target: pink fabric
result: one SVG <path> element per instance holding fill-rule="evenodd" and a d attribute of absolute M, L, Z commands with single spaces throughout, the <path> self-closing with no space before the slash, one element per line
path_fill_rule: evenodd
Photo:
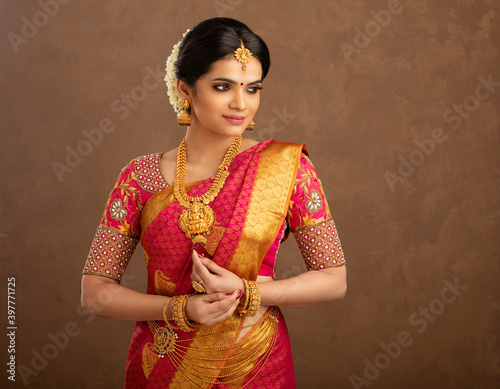
<path fill-rule="evenodd" d="M 161 271 L 175 287 L 173 296 L 193 292 L 190 276 L 192 270 L 191 253 L 191 242 L 178 227 L 177 221 L 183 208 L 176 202 L 165 207 L 148 225 L 141 225 L 141 243 L 148 257 L 148 281 L 147 293 L 156 294 L 154 281 L 156 272 Z M 216 215 L 216 223 L 219 228 L 225 228 L 225 232 L 217 247 L 212 259 L 221 266 L 226 267 L 238 243 L 244 223 L 260 153 L 271 142 L 269 141 L 258 145 L 238 155 L 229 166 L 230 173 L 223 188 L 214 201 L 210 204 Z M 176 369 L 169 358 L 159 358 L 147 379 L 143 370 L 143 351 L 146 344 L 152 342 L 153 337 L 146 323 L 138 321 L 135 328 L 127 358 L 126 375 L 126 387 L 134 388 L 138 387 L 157 388 L 168 387 L 169 377 L 173 377 Z M 295 387 L 292 358 L 287 329 L 283 316 L 280 311 L 277 340 L 265 365 L 247 387 L 252 388 L 290 388 Z M 196 196 L 205 192 L 211 184 L 211 180 L 207 180 L 189 191 L 189 195 Z M 179 339 L 189 339 L 194 334 L 178 332 Z M 172 188 L 166 188 L 164 194 L 169 194 Z M 248 377 L 253 377 L 258 367 Z M 185 342 L 183 346 L 188 346 L 190 342 Z M 164 193 L 160 192 L 155 196 L 160 196 Z M 243 278 L 246 274 L 240 274 Z"/>
<path fill-rule="evenodd" d="M 210 205 L 216 215 L 216 222 L 218 227 L 227 228 L 213 256 L 212 261 L 225 268 L 238 243 L 243 226 L 259 157 L 251 159 L 251 153 L 258 156 L 260 151 L 270 142 L 264 142 L 238 155 L 229 166 L 230 175 L 220 193 Z M 159 269 L 173 276 L 171 280 L 176 284 L 175 294 L 184 294 L 192 291 L 190 276 L 192 268 L 192 263 L 190 259 L 191 242 L 178 227 L 177 222 L 183 209 L 177 201 L 163 210 L 147 227 L 141 237 L 142 246 L 149 256 L 148 273 L 150 279 L 154 279 L 154 273 Z M 197 196 L 206 192 L 212 183 L 210 178 L 187 193 L 192 196 Z M 154 286 L 150 284 L 146 293 L 154 293 Z M 168 263 L 164 261 L 168 257 Z"/>
<path fill-rule="evenodd" d="M 327 202 L 322 186 L 312 163 L 306 155 L 302 155 L 293 192 L 290 200 L 290 204 L 288 216 L 289 226 L 292 231 L 324 221 L 331 217 L 330 211 Z"/>
<path fill-rule="evenodd" d="M 124 168 L 110 194 L 100 225 L 101 230 L 97 232 L 83 273 L 101 275 L 120 281 L 126 268 L 128 260 L 135 248 L 143 231 L 140 222 L 140 214 L 147 201 L 155 194 L 165 189 L 168 185 L 161 175 L 159 165 L 160 154 L 154 154 L 137 158 Z M 222 266 L 236 247 L 241 231 L 241 223 L 230 223 L 231 220 L 244 220 L 258 159 L 249 158 L 250 153 L 257 153 L 268 145 L 270 141 L 266 141 L 238 155 L 229 167 L 231 178 L 212 205 L 216 214 L 219 225 L 228 227 L 213 259 Z M 302 155 L 293 192 L 291 198 L 287 220 L 263 260 L 258 275 L 275 277 L 276 258 L 281 242 L 286 239 L 289 231 L 293 231 L 317 224 L 331 217 L 322 187 L 312 163 L 306 155 Z M 150 227 L 149 235 L 142 238 L 142 243 L 153 255 L 161 257 L 166 247 L 176 246 L 170 265 L 175 267 L 175 272 L 189 273 L 191 269 L 184 261 L 189 250 L 190 242 L 178 228 L 176 222 L 182 209 L 178 204 L 172 206 L 158 217 Z M 127 258 L 115 258 L 115 244 L 127 247 L 130 254 Z M 193 189 L 189 194 L 196 195 L 207 190 L 211 183 L 211 178 Z M 107 243 L 102 238 L 102 228 L 113 238 Z M 170 231 L 168 235 L 162 234 L 164 227 Z M 153 275 L 155 269 L 151 268 L 149 276 Z M 189 289 L 189 285 L 184 285 L 183 290 Z M 151 287 L 147 293 L 154 293 Z"/>
<path fill-rule="evenodd" d="M 284 234 L 287 224 L 288 223 L 284 222 L 275 240 L 270 248 L 266 254 L 263 260 L 259 269 L 258 275 L 263 276 L 271 276 L 274 280 L 275 276 L 276 261 L 279 248 L 284 236 Z"/>
<path fill-rule="evenodd" d="M 306 154 L 302 154 L 293 191 L 290 202 L 287 220 L 283 225 L 281 230 L 271 247 L 266 254 L 259 270 L 258 275 L 275 277 L 276 258 L 280 244 L 286 239 L 290 229 L 294 232 L 306 227 L 311 226 L 331 218 L 330 213 L 324 192 L 320 181 L 313 165 Z M 309 264 L 309 261 L 305 261 L 308 269 L 312 269 Z"/>
<path fill-rule="evenodd" d="M 261 371 L 252 380 L 245 388 L 252 389 L 293 389 L 296 387 L 292 353 L 289 335 L 284 316 L 280 312 L 278 318 L 279 322 L 276 342 L 270 355 Z M 144 343 L 153 342 L 153 336 L 148 326 L 145 322 L 137 322 L 134 331 L 127 359 L 125 382 L 125 388 L 155 388 L 162 389 L 168 387 L 168 379 L 165 377 L 172 377 L 175 372 L 175 368 L 168 357 L 159 359 L 147 380 L 144 374 L 142 364 L 142 348 Z M 217 384 L 213 387 L 218 389 L 229 387 L 217 380 Z M 253 378 L 259 365 L 258 366 L 248 375 Z M 179 332 L 180 340 L 186 337 L 185 333 Z"/>
<path fill-rule="evenodd" d="M 134 160 L 125 167 L 109 197 L 84 273 L 102 275 L 115 279 L 119 282 L 128 262 L 118 254 L 116 248 L 127 247 L 126 255 L 130 255 L 140 238 L 144 249 L 148 256 L 148 280 L 147 293 L 155 295 L 155 272 L 160 269 L 175 286 L 174 295 L 192 292 L 190 277 L 192 265 L 190 258 L 191 242 L 178 228 L 177 221 L 182 210 L 177 201 L 169 205 L 145 228 L 140 223 L 141 212 L 153 196 L 160 196 L 172 190 L 160 174 L 160 154 L 152 154 Z M 229 166 L 230 175 L 220 193 L 211 205 L 216 214 L 217 226 L 225 230 L 212 259 L 224 268 L 230 260 L 240 238 L 260 154 L 272 141 L 268 140 L 253 147 L 238 155 Z M 288 215 L 274 241 L 264 258 L 258 274 L 274 277 L 276 257 L 281 242 L 285 239 L 289 231 L 302 233 L 298 243 L 305 241 L 304 246 L 310 243 L 310 239 L 306 241 L 305 234 L 311 228 L 331 218 L 324 193 L 314 168 L 306 155 L 302 155 L 296 180 L 290 202 Z M 137 322 L 128 353 L 126 372 L 126 387 L 166 387 L 165 377 L 171 377 L 175 369 L 168 358 L 164 358 L 156 364 L 147 380 L 142 365 L 142 351 L 145 343 L 152 341 L 152 333 L 145 322 Z M 247 388 L 294 388 L 295 384 L 289 339 L 284 319 L 280 312 L 277 342 L 265 367 Z M 207 180 L 194 187 L 188 194 L 195 196 L 205 192 L 213 180 Z M 307 252 L 308 264 L 315 260 L 311 253 Z M 187 336 L 184 332 L 178 334 L 181 338 Z M 96 267 L 99 271 L 93 272 Z"/>
<path fill-rule="evenodd" d="M 264 374 L 258 374 L 248 383 L 249 379 L 242 384 L 248 389 L 295 389 L 296 385 L 293 362 L 288 330 L 281 311 L 279 315 L 278 334 L 276 343 L 271 354 L 267 360 L 262 372 Z M 218 383 L 215 387 L 216 389 L 229 388 L 222 383 Z"/>

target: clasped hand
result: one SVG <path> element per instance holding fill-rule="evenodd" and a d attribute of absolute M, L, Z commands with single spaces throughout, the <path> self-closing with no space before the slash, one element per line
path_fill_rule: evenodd
<path fill-rule="evenodd" d="M 189 319 L 205 325 L 211 326 L 229 318 L 233 314 L 239 303 L 243 293 L 244 284 L 240 277 L 230 271 L 219 266 L 214 262 L 207 258 L 200 256 L 193 250 L 192 254 L 193 268 L 191 275 L 191 280 L 199 282 L 203 279 L 203 285 L 206 290 L 206 294 L 197 294 L 188 299 L 186 309 L 186 313 Z"/>
<path fill-rule="evenodd" d="M 240 277 L 230 271 L 219 266 L 211 260 L 197 254 L 197 252 L 193 250 L 192 254 L 193 268 L 191 275 L 191 280 L 199 282 L 202 280 L 207 294 L 218 292 L 222 292 L 228 294 L 230 294 L 239 289 L 243 291 L 244 284 Z"/>

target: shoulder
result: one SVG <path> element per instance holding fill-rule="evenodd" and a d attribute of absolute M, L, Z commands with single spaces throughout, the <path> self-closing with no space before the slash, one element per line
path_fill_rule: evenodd
<path fill-rule="evenodd" d="M 135 179 L 140 187 L 150 193 L 155 193 L 166 188 L 167 183 L 161 174 L 160 167 L 160 162 L 162 157 L 162 153 L 153 153 L 134 158 L 123 170 L 121 174 L 126 173 L 133 179 Z"/>

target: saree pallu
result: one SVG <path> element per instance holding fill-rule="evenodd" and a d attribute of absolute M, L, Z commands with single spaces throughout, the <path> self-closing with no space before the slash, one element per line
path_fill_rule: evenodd
<path fill-rule="evenodd" d="M 295 388 L 295 381 L 288 333 L 283 316 L 277 307 L 270 307 L 258 322 L 238 341 L 244 319 L 235 313 L 231 318 L 210 327 L 202 326 L 195 332 L 177 332 L 177 353 L 160 358 L 153 346 L 153 335 L 146 321 L 136 323 L 127 359 L 125 384 L 126 388 L 240 388 Z M 262 262 L 268 252 L 274 248 L 274 243 L 283 228 L 299 165 L 303 145 L 268 140 L 238 154 L 229 167 L 229 175 L 220 193 L 210 205 L 216 215 L 216 221 L 208 238 L 205 254 L 219 265 L 248 280 L 255 280 Z M 190 276 L 192 271 L 191 242 L 178 227 L 177 222 L 183 209 L 174 198 L 172 187 L 167 187 L 149 197 L 140 214 L 140 238 L 144 251 L 148 274 L 147 293 L 174 296 L 193 292 Z M 206 192 L 213 182 L 209 180 L 187 184 L 186 191 L 191 196 L 198 196 Z M 161 327 L 166 323 L 159 321 Z"/>

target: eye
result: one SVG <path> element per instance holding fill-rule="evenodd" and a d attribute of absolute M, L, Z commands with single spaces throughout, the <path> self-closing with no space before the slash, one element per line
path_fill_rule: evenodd
<path fill-rule="evenodd" d="M 247 89 L 249 93 L 254 94 L 258 92 L 258 91 L 264 89 L 260 86 L 252 86 Z"/>
<path fill-rule="evenodd" d="M 229 85 L 225 84 L 217 84 L 212 87 L 218 91 L 219 91 L 223 92 L 226 91 L 230 89 Z"/>

